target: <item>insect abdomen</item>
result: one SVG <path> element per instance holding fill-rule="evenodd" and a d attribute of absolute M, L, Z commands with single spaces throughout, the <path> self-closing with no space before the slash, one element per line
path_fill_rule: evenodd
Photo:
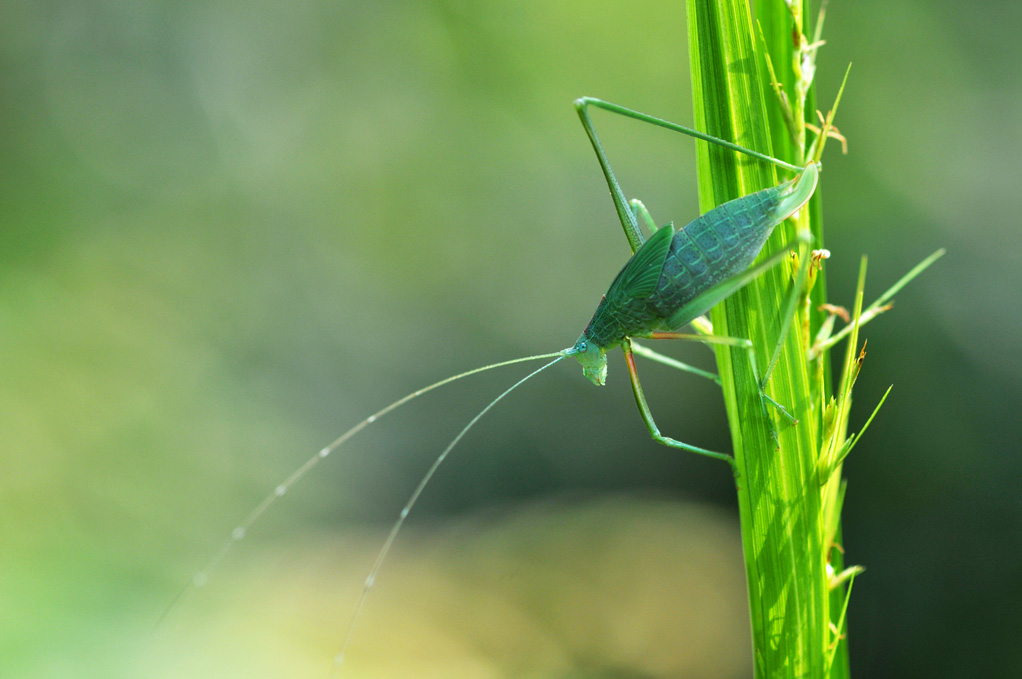
<path fill-rule="evenodd" d="M 657 285 L 657 290 L 649 301 L 659 316 L 666 319 L 703 291 L 747 269 L 759 253 L 773 229 L 779 221 L 772 217 L 780 198 L 777 191 L 765 190 L 728 202 L 696 219 L 675 234 Z"/>

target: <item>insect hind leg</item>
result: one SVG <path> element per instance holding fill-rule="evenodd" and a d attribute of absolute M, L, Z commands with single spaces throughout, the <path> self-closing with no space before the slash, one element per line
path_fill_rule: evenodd
<path fill-rule="evenodd" d="M 802 168 L 697 130 L 631 109 L 592 97 L 582 97 L 575 100 L 574 105 L 600 164 L 622 227 L 633 253 L 637 251 L 646 240 L 639 227 L 637 211 L 628 202 L 611 168 L 605 151 L 592 123 L 589 112 L 589 106 L 615 114 L 684 134 L 772 164 L 796 172 L 803 172 Z"/>

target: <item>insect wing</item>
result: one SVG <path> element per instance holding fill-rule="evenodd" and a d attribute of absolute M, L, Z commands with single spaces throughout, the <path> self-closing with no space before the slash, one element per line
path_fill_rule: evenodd
<path fill-rule="evenodd" d="M 656 231 L 637 251 L 614 280 L 606 295 L 608 299 L 619 300 L 632 298 L 639 299 L 647 298 L 655 292 L 675 231 L 673 225 L 668 224 Z"/>

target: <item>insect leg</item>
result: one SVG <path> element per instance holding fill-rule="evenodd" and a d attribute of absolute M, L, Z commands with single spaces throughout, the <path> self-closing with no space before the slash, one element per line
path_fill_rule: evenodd
<path fill-rule="evenodd" d="M 782 313 L 781 328 L 765 373 L 760 384 L 760 389 L 764 389 L 776 365 L 792 322 L 796 315 L 798 302 L 806 288 L 806 284 L 812 261 L 811 254 L 807 243 L 803 243 L 799 253 L 799 267 L 792 288 L 787 297 Z"/>
<path fill-rule="evenodd" d="M 637 406 L 651 436 L 654 440 L 666 446 L 690 452 L 725 461 L 734 469 L 734 461 L 732 455 L 716 452 L 690 445 L 662 435 L 654 421 L 645 399 L 637 372 L 631 340 L 626 338 L 622 345 L 628 368 L 633 391 Z"/>
<path fill-rule="evenodd" d="M 575 106 L 584 117 L 584 124 L 589 115 L 582 112 L 590 105 L 619 115 L 655 125 L 663 128 L 682 133 L 697 139 L 718 145 L 731 150 L 775 165 L 796 172 L 801 172 L 803 168 L 749 149 L 691 128 L 598 99 L 590 97 L 583 97 L 575 100 Z"/>
<path fill-rule="evenodd" d="M 692 334 L 673 332 L 654 332 L 641 336 L 651 339 L 661 340 L 668 339 L 694 341 L 709 344 L 726 345 L 746 351 L 748 356 L 753 377 L 759 387 L 763 416 L 767 416 L 766 404 L 768 403 L 776 409 L 793 424 L 798 421 L 786 408 L 768 395 L 765 391 L 766 380 L 760 378 L 752 342 L 747 339 L 716 335 Z"/>
<path fill-rule="evenodd" d="M 605 152 L 592 124 L 587 109 L 588 100 L 583 98 L 576 100 L 575 105 L 582 123 L 595 151 L 607 182 L 615 208 L 629 244 L 633 253 L 646 241 L 640 229 L 635 215 L 631 210 L 611 168 Z"/>
<path fill-rule="evenodd" d="M 633 214 L 637 220 L 641 217 L 651 234 L 656 232 L 658 228 L 650 213 L 641 200 L 637 199 L 633 199 L 629 201 Z"/>
<path fill-rule="evenodd" d="M 653 350 L 645 346 L 632 342 L 632 349 L 634 353 L 645 358 L 682 371 L 691 373 L 714 382 L 719 386 L 721 383 L 718 375 L 710 372 L 699 369 Z"/>
<path fill-rule="evenodd" d="M 630 208 L 627 200 L 611 168 L 605 152 L 592 124 L 588 109 L 589 105 L 623 116 L 685 134 L 694 138 L 712 143 L 728 149 L 784 168 L 792 171 L 801 173 L 805 169 L 783 161 L 681 125 L 591 97 L 581 97 L 574 102 L 581 121 L 594 149 L 608 185 L 619 219 L 633 253 L 637 251 L 645 239 L 639 227 L 636 213 Z"/>

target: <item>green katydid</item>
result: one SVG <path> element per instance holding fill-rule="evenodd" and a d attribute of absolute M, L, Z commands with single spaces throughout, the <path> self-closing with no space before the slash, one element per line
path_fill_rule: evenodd
<path fill-rule="evenodd" d="M 606 378 L 606 350 L 620 344 L 624 350 L 637 406 L 652 437 L 661 444 L 732 462 L 731 455 L 709 451 L 663 436 L 656 427 L 642 391 L 635 366 L 632 338 L 687 339 L 751 348 L 747 340 L 709 335 L 687 335 L 677 332 L 784 257 L 789 249 L 785 248 L 749 269 L 775 227 L 800 209 L 814 193 L 819 173 L 814 163 L 800 168 L 664 120 L 592 98 L 580 98 L 575 105 L 603 169 L 618 214 L 634 254 L 609 287 L 589 324 L 571 350 L 589 379 L 601 386 Z M 795 179 L 726 203 L 710 211 L 676 232 L 671 224 L 656 230 L 645 240 L 610 167 L 588 115 L 589 105 L 688 134 L 800 173 Z M 763 389 L 774 362 L 760 380 L 760 395 L 787 415 L 787 411 L 767 397 Z M 783 344 L 786 321 L 777 345 Z M 800 284 L 794 285 L 791 295 L 798 295 Z M 654 223 L 640 207 L 648 224 Z M 804 281 L 805 265 L 798 281 Z M 786 307 L 793 307 L 794 296 Z"/>
<path fill-rule="evenodd" d="M 682 126 L 596 99 L 582 98 L 574 103 L 602 166 L 617 213 L 634 254 L 609 286 L 592 319 L 574 345 L 560 351 L 499 362 L 448 377 L 405 396 L 359 422 L 300 466 L 249 513 L 183 593 L 204 584 L 235 543 L 241 540 L 259 517 L 317 464 L 351 438 L 383 416 L 423 394 L 470 375 L 521 362 L 551 359 L 513 384 L 485 406 L 461 430 L 435 460 L 409 498 L 388 535 L 367 578 L 335 663 L 341 662 L 367 598 L 391 546 L 423 490 L 454 447 L 483 416 L 514 389 L 567 356 L 574 356 L 582 366 L 584 375 L 599 386 L 605 382 L 607 367 L 606 350 L 620 345 L 625 353 L 636 403 L 651 437 L 665 445 L 733 463 L 731 455 L 707 450 L 660 435 L 647 406 L 635 367 L 635 353 L 678 367 L 688 367 L 632 342 L 632 338 L 689 339 L 750 349 L 750 340 L 704 334 L 682 334 L 678 332 L 718 303 L 788 255 L 788 246 L 749 268 L 775 227 L 796 212 L 813 196 L 819 171 L 814 163 L 801 168 Z M 794 179 L 719 206 L 677 231 L 670 223 L 658 229 L 640 202 L 628 203 L 616 180 L 587 113 L 590 106 L 680 132 L 798 173 Z M 801 257 L 800 272 L 784 312 L 792 314 L 810 257 Z M 763 392 L 772 364 L 760 378 L 762 399 L 792 417 Z M 645 239 L 637 221 L 640 215 L 653 233 Z M 803 235 L 795 244 L 808 242 Z"/>

